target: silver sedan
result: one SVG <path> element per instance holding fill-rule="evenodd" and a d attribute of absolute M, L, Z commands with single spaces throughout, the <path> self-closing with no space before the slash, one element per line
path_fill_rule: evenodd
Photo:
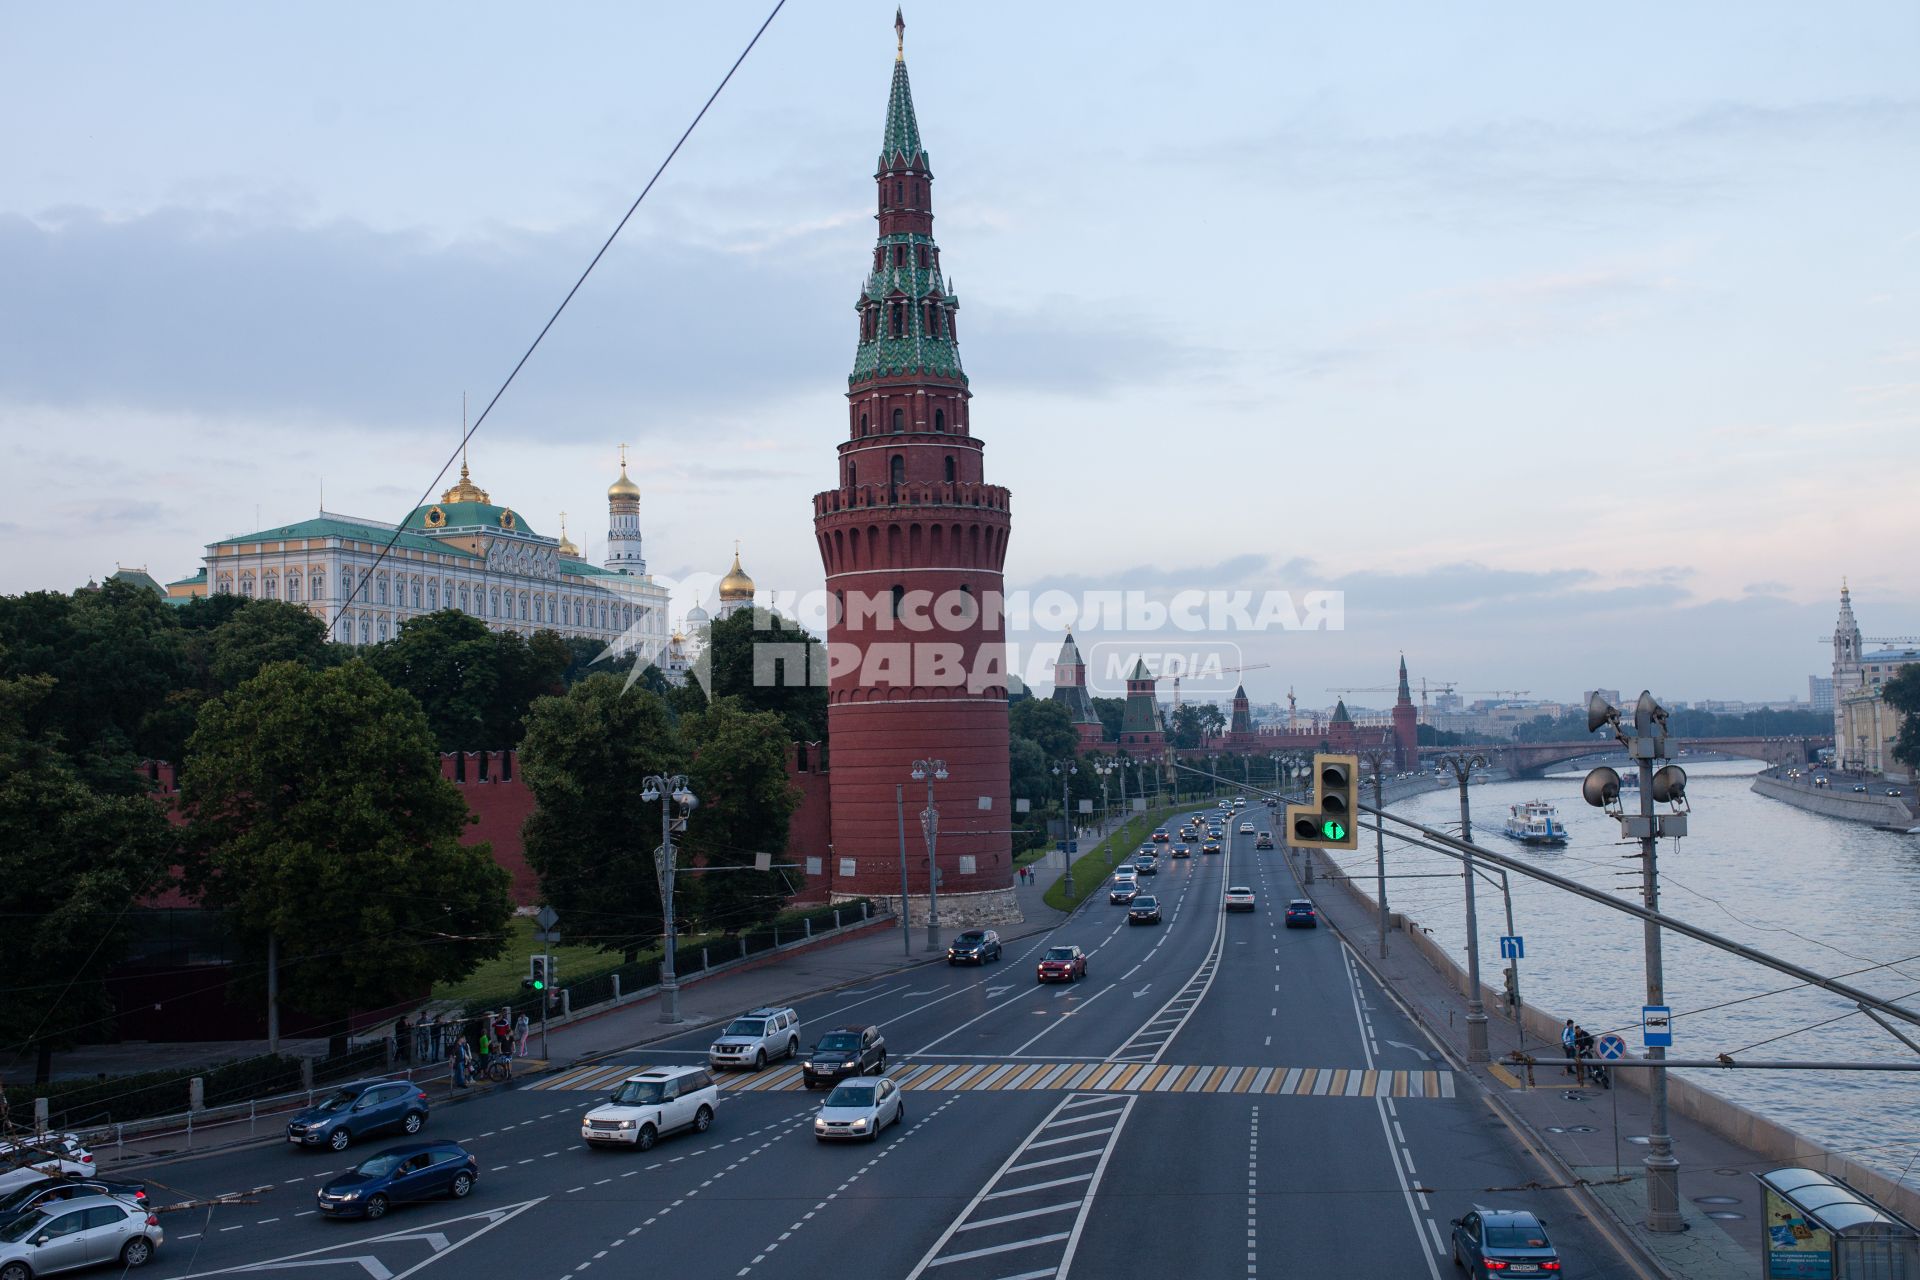
<path fill-rule="evenodd" d="M 905 1120 L 904 1091 L 890 1078 L 850 1080 L 836 1086 L 820 1108 L 814 1123 L 815 1137 L 821 1141 L 852 1139 L 876 1140 L 882 1129 Z"/>

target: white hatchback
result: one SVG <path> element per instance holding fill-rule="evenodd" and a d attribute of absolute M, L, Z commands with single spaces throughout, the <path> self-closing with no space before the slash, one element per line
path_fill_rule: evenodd
<path fill-rule="evenodd" d="M 849 1081 L 838 1085 L 824 1102 L 813 1123 L 816 1140 L 856 1139 L 875 1140 L 882 1129 L 905 1120 L 904 1091 L 889 1077 Z"/>
<path fill-rule="evenodd" d="M 706 1069 L 691 1067 L 652 1068 L 627 1078 L 603 1105 L 595 1108 L 583 1117 L 581 1133 L 588 1145 L 628 1146 L 643 1151 L 650 1149 L 658 1137 L 681 1130 L 704 1132 L 711 1126 L 718 1100 L 718 1089 Z"/>

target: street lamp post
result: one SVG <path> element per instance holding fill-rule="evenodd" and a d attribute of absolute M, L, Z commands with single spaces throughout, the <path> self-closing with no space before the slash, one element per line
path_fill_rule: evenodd
<path fill-rule="evenodd" d="M 909 904 L 909 879 L 904 828 L 904 785 L 896 782 L 896 811 L 898 831 L 900 868 L 902 892 L 900 906 L 903 945 L 906 956 L 912 955 L 912 941 Z"/>
<path fill-rule="evenodd" d="M 1063 802 L 1063 844 L 1066 848 L 1065 893 L 1070 909 L 1075 901 L 1075 890 L 1073 876 L 1074 855 L 1072 833 L 1073 829 L 1069 808 L 1069 798 L 1071 778 L 1077 771 L 1077 766 L 1070 762 L 1056 762 L 1051 767 L 1051 771 L 1061 778 Z"/>
<path fill-rule="evenodd" d="M 1487 1020 L 1481 993 L 1475 886 L 1475 865 L 1471 852 L 1466 851 L 1463 858 L 1468 959 L 1468 1010 L 1466 1016 L 1469 1062 L 1483 1062 L 1489 1059 Z M 1440 763 L 1451 769 L 1457 779 L 1463 844 L 1470 845 L 1472 841 L 1468 785 L 1473 767 L 1486 767 L 1486 757 L 1477 753 L 1448 753 L 1440 757 Z"/>
<path fill-rule="evenodd" d="M 662 998 L 661 1023 L 680 1023 L 679 992 L 676 970 L 676 937 L 674 903 L 676 860 L 672 840 L 674 830 L 685 831 L 687 818 L 699 802 L 690 788 L 685 774 L 651 775 L 643 779 L 642 800 L 661 802 L 662 840 L 656 855 L 656 869 L 661 891 L 665 939 L 660 978 Z M 682 810 L 677 818 L 674 813 L 675 804 Z"/>
<path fill-rule="evenodd" d="M 910 776 L 916 781 L 925 781 L 927 789 L 927 805 L 921 816 L 929 863 L 929 908 L 925 949 L 931 953 L 941 948 L 937 900 L 939 875 L 936 856 L 937 844 L 938 812 L 934 799 L 934 784 L 936 780 L 944 780 L 949 776 L 944 760 L 936 758 L 914 760 Z"/>
<path fill-rule="evenodd" d="M 1111 813 L 1108 801 L 1109 776 L 1117 770 L 1117 764 L 1113 759 L 1106 757 L 1096 757 L 1090 763 L 1091 767 L 1099 777 L 1102 796 L 1102 823 L 1103 829 L 1111 831 Z"/>

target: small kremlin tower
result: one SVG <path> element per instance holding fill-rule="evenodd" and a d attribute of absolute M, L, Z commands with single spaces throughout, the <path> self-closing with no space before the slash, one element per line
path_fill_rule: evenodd
<path fill-rule="evenodd" d="M 1078 737 L 1079 749 L 1083 752 L 1100 749 L 1104 743 L 1105 733 L 1103 723 L 1093 705 L 1085 683 L 1085 663 L 1069 630 L 1054 667 L 1054 685 L 1052 700 L 1061 703 L 1067 710 Z"/>
<path fill-rule="evenodd" d="M 970 432 L 968 384 L 957 348 L 957 302 L 932 235 L 931 170 L 917 125 L 904 56 L 904 20 L 896 14 L 897 52 L 876 174 L 878 240 L 855 302 L 858 344 L 848 386 L 848 431 L 839 449 L 837 486 L 814 497 L 815 534 L 835 606 L 828 626 L 830 782 L 834 896 L 892 895 L 901 887 L 896 787 L 906 787 L 910 910 L 924 913 L 930 874 L 918 816 L 926 801 L 925 783 L 911 778 L 915 759 L 943 759 L 948 777 L 935 783 L 941 922 L 954 925 L 1017 919 L 1010 851 L 1009 744 L 1002 571 L 1010 527 L 1008 490 L 983 482 L 983 443 Z"/>
<path fill-rule="evenodd" d="M 1392 725 L 1397 767 L 1403 771 L 1413 768 L 1418 760 L 1418 713 L 1412 702 L 1407 670 L 1404 655 L 1400 655 L 1397 696 L 1392 713 Z"/>

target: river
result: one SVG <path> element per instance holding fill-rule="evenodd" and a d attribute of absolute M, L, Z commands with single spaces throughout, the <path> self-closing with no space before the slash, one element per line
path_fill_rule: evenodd
<path fill-rule="evenodd" d="M 1920 839 L 1819 816 L 1753 793 L 1749 782 L 1759 765 L 1741 761 L 1682 761 L 1689 773 L 1690 836 L 1658 849 L 1663 911 L 1798 964 L 1890 999 L 1920 999 Z M 1664 943 L 1667 1004 L 1674 1010 L 1674 1057 L 1916 1061 L 1916 1055 L 1837 996 L 1794 985 L 1791 978 L 1671 933 Z M 1618 1030 L 1637 1051 L 1644 984 L 1642 926 L 1632 918 L 1517 874 L 1511 878 L 1515 926 L 1526 942 L 1520 977 L 1526 1002 L 1599 1032 Z M 1697 1070 L 1684 1073 L 1706 1087 L 1911 1185 L 1920 1185 L 1920 1076 L 1899 1073 Z M 1469 788 L 1476 842 L 1639 902 L 1638 847 L 1618 842 L 1618 824 L 1579 798 L 1580 773 L 1537 780 L 1478 784 Z M 1447 879 L 1389 879 L 1389 903 L 1428 929 L 1464 963 L 1465 925 L 1457 861 L 1388 840 L 1389 875 L 1456 871 Z M 1536 798 L 1555 802 L 1571 838 L 1562 850 L 1529 849 L 1499 834 L 1509 805 Z M 1499 935 L 1506 931 L 1500 890 L 1482 880 L 1478 904 L 1483 980 L 1500 987 Z M 1452 786 L 1395 804 L 1393 811 L 1428 825 L 1458 828 L 1458 790 Z M 1340 856 L 1370 894 L 1374 888 L 1372 843 L 1363 832 L 1361 853 Z"/>

